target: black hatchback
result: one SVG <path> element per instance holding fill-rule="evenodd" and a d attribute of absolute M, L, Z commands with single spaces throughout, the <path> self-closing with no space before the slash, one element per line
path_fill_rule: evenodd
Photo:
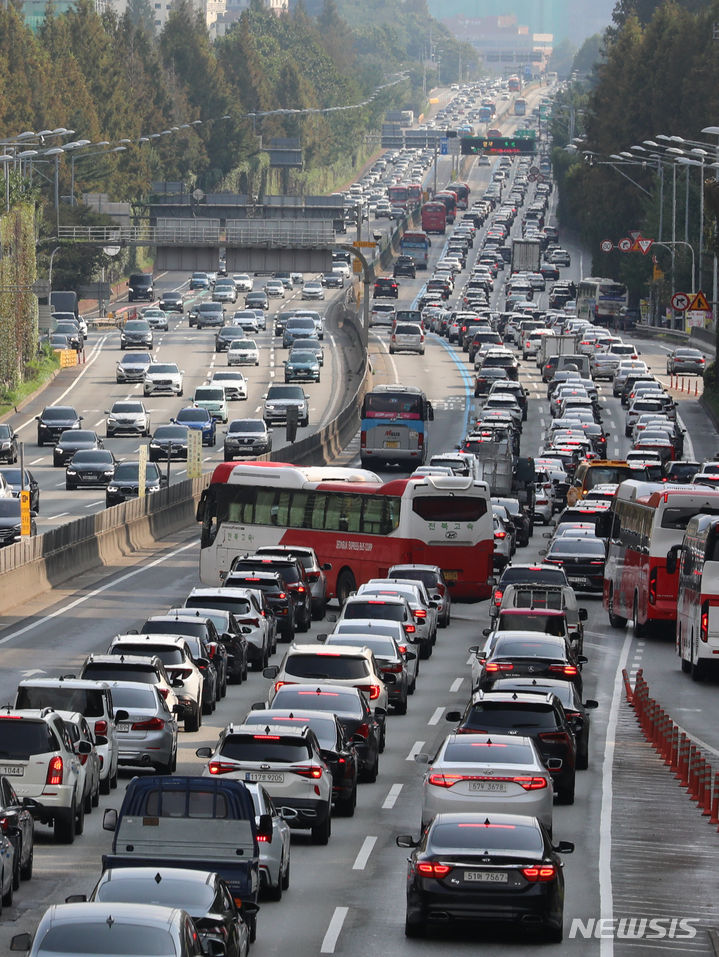
<path fill-rule="evenodd" d="M 40 415 L 36 416 L 37 426 L 37 444 L 41 447 L 50 442 L 56 442 L 63 432 L 69 429 L 80 429 L 83 417 L 78 415 L 74 408 L 63 406 L 50 406 L 44 408 Z"/>

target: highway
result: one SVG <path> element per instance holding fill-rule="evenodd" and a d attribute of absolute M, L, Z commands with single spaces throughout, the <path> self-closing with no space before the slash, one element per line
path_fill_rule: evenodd
<path fill-rule="evenodd" d="M 452 626 L 440 632 L 433 658 L 422 663 L 421 676 L 406 717 L 391 716 L 377 783 L 361 785 L 355 818 L 335 820 L 329 848 L 315 847 L 302 835 L 292 835 L 291 887 L 280 903 L 263 903 L 253 957 L 274 957 L 290 944 L 296 957 L 335 953 L 345 957 L 476 954 L 523 956 L 535 940 L 512 934 L 481 936 L 448 928 L 426 941 L 406 941 L 403 934 L 405 853 L 394 845 L 396 834 L 419 831 L 421 769 L 412 758 L 420 750 L 432 752 L 450 728 L 443 713 L 463 706 L 469 694 L 468 646 L 477 642 L 487 621 L 486 604 L 455 605 Z M 686 878 L 695 878 L 690 901 L 681 901 L 681 914 L 712 923 L 715 877 L 702 855 L 701 834 L 706 833 L 708 854 L 716 837 L 684 798 L 686 821 L 678 817 L 668 796 L 666 819 L 630 775 L 649 770 L 619 694 L 621 669 L 643 667 L 653 693 L 678 720 L 719 754 L 715 680 L 696 685 L 680 671 L 671 640 L 660 635 L 637 641 L 630 630 L 612 630 L 597 597 L 581 598 L 590 615 L 586 625 L 584 695 L 600 702 L 593 715 L 589 770 L 578 773 L 575 805 L 554 810 L 555 837 L 576 842 L 576 853 L 566 858 L 565 927 L 576 917 L 604 916 L 625 905 L 653 915 L 666 899 L 667 885 L 649 876 L 660 872 L 664 827 L 697 857 Z M 105 650 L 112 636 L 138 626 L 147 616 L 179 603 L 198 580 L 198 529 L 191 527 L 136 563 L 94 576 L 25 610 L 0 631 L 0 702 L 11 701 L 21 675 L 75 673 L 88 652 Z M 477 408 L 466 354 L 430 335 L 425 356 L 388 355 L 386 333 L 371 333 L 370 355 L 377 382 L 394 380 L 423 387 L 437 409 L 429 439 L 434 452 L 453 448 L 460 442 Z M 85 833 L 71 848 L 52 844 L 49 828 L 37 827 L 34 880 L 23 885 L 0 921 L 0 952 L 7 953 L 11 935 L 33 929 L 44 908 L 70 894 L 89 892 L 100 873 L 100 855 L 109 848 L 110 835 L 101 830 L 101 812 L 86 819 Z M 194 756 L 195 748 L 213 743 L 226 722 L 240 720 L 251 704 L 265 697 L 266 679 L 252 673 L 245 685 L 234 687 L 197 734 L 181 733 L 178 772 L 199 773 L 203 763 Z M 114 362 L 120 354 L 112 333 L 103 342 L 72 398 L 89 423 L 101 422 L 108 401 L 128 394 L 113 384 Z M 551 953 L 592 957 L 653 957 L 658 953 L 712 954 L 705 932 L 689 943 L 567 940 Z M 203 380 L 212 360 L 211 333 L 188 330 L 184 319 L 163 336 L 159 349 L 188 371 L 187 393 Z M 537 453 L 549 418 L 545 391 L 533 361 L 521 363 L 521 379 L 530 391 L 530 411 L 522 436 L 522 454 Z M 702 460 L 717 451 L 716 436 L 693 398 L 682 398 L 679 413 L 689 430 L 686 457 Z M 70 508 L 69 496 L 55 488 L 62 474 L 47 464 L 48 450 L 32 468 L 44 476 L 42 518 Z M 620 457 L 628 448 L 619 401 L 602 385 L 602 407 L 612 456 Z M 312 391 L 312 424 L 329 415 L 340 368 Z M 656 819 L 657 845 L 642 846 L 626 864 L 626 829 Z M 257 409 L 272 365 L 249 371 L 251 398 L 242 408 Z M 666 349 L 660 342 L 642 341 L 639 348 L 653 370 L 663 373 Z M 590 272 L 586 252 L 569 244 L 573 266 L 561 273 L 577 280 Z M 528 547 L 517 552 L 516 561 L 536 560 L 546 543 L 538 527 Z M 409 305 L 419 294 L 425 277 L 402 282 L 400 305 Z M 469 181 L 475 195 L 483 192 L 491 170 L 473 166 Z M 124 773 L 119 790 L 101 800 L 100 809 L 119 806 L 129 774 Z M 178 407 L 177 400 L 154 400 L 153 414 L 167 417 Z M 356 440 L 340 459 L 359 464 Z M 621 894 L 632 881 L 637 887 L 633 906 Z M 20 419 L 30 422 L 21 436 L 30 442 L 34 424 L 26 411 Z M 306 640 L 327 629 L 327 623 L 315 623 Z M 92 508 L 98 493 L 78 492 Z M 442 242 L 432 244 L 432 259 L 440 257 Z M 162 277 L 167 288 L 180 277 Z M 138 446 L 127 439 L 126 456 Z M 634 759 L 630 771 L 621 764 L 628 757 Z M 269 359 L 272 343 L 262 339 Z M 275 370 L 282 352 L 275 346 Z M 502 273 L 494 295 L 498 300 Z"/>

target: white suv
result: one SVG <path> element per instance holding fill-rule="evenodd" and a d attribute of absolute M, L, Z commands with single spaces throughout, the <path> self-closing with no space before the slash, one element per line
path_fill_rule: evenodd
<path fill-rule="evenodd" d="M 424 659 L 430 657 L 437 633 L 437 602 L 431 600 L 422 581 L 401 581 L 394 579 L 372 579 L 360 586 L 357 592 L 358 596 L 374 596 L 381 597 L 397 595 L 405 598 L 411 608 L 416 628 L 416 639 L 420 656 Z"/>
<path fill-rule="evenodd" d="M 291 828 L 311 829 L 313 843 L 327 845 L 331 832 L 332 774 L 322 757 L 319 742 L 309 726 L 300 727 L 243 725 L 235 726 L 231 724 L 222 731 L 216 748 L 198 748 L 196 756 L 210 759 L 202 775 L 210 777 L 230 775 L 234 779 L 244 782 L 261 784 L 270 795 L 274 803 Z"/>
<path fill-rule="evenodd" d="M 184 371 L 180 370 L 176 363 L 157 363 L 153 362 L 145 373 L 143 387 L 144 395 L 147 396 L 158 393 L 166 393 L 183 396 L 183 381 Z"/>
<path fill-rule="evenodd" d="M 62 717 L 51 708 L 35 709 L 13 709 L 9 707 L 0 711 L 0 738 L 2 742 L 2 757 L 0 761 L 0 774 L 9 778 L 19 797 L 30 799 L 34 818 L 40 822 L 53 825 L 55 840 L 62 843 L 73 843 L 76 834 L 82 834 L 84 827 L 84 804 L 82 799 L 81 756 L 90 754 L 92 746 L 83 741 L 78 743 L 76 752 Z"/>

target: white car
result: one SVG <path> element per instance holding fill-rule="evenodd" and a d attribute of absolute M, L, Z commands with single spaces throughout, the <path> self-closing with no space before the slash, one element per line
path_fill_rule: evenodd
<path fill-rule="evenodd" d="M 325 292 L 324 288 L 319 280 L 309 280 L 303 284 L 301 296 L 302 300 L 324 300 L 325 296 Z"/>
<path fill-rule="evenodd" d="M 228 366 L 237 365 L 259 365 L 259 347 L 254 339 L 247 339 L 243 338 L 232 341 L 227 351 L 227 362 Z"/>
<path fill-rule="evenodd" d="M 153 362 L 145 373 L 143 391 L 145 396 L 160 393 L 168 393 L 182 397 L 183 393 L 184 370 L 179 369 L 176 363 L 157 363 Z"/>
<path fill-rule="evenodd" d="M 240 400 L 246 400 L 248 397 L 248 389 L 247 382 L 244 376 L 241 372 L 220 369 L 213 372 L 210 382 L 214 385 L 218 385 L 224 388 L 226 396 L 229 401 Z"/>
<path fill-rule="evenodd" d="M 241 327 L 245 332 L 256 333 L 263 327 L 254 310 L 239 310 L 234 313 L 230 320 L 230 325 Z"/>
<path fill-rule="evenodd" d="M 439 812 L 520 814 L 538 818 L 551 834 L 554 791 L 550 771 L 538 752 L 533 740 L 529 737 L 498 733 L 453 733 L 446 737 L 433 761 L 427 753 L 418 752 L 415 761 L 427 765 L 423 783 L 421 826 L 422 832 Z"/>
<path fill-rule="evenodd" d="M 245 786 L 252 796 L 257 824 L 261 815 L 269 815 L 272 819 L 272 840 L 259 842 L 260 858 L 260 872 L 261 892 L 265 898 L 272 900 L 280 900 L 284 890 L 288 890 L 290 879 L 290 860 L 291 846 L 290 827 L 278 811 L 270 795 L 261 784 L 245 781 Z"/>
<path fill-rule="evenodd" d="M 233 274 L 232 278 L 239 293 L 240 292 L 245 293 L 253 291 L 253 280 L 247 273 L 239 273 L 237 274 Z"/>
<path fill-rule="evenodd" d="M 371 579 L 359 587 L 357 594 L 363 596 L 387 596 L 398 595 L 406 599 L 412 612 L 416 629 L 416 639 L 420 652 L 420 657 L 424 659 L 430 656 L 432 647 L 436 640 L 438 623 L 436 602 L 431 601 L 423 582 L 417 580 Z"/>
<path fill-rule="evenodd" d="M 110 438 L 122 433 L 149 436 L 151 431 L 151 424 L 150 415 L 141 400 L 120 400 L 113 403 L 111 409 L 106 411 L 107 418 L 106 423 L 106 436 Z"/>
<path fill-rule="evenodd" d="M 214 384 L 198 386 L 195 390 L 193 398 L 193 403 L 195 407 L 204 409 L 210 413 L 213 418 L 223 423 L 227 422 L 229 417 L 228 398 L 225 390 L 221 383 L 212 383 Z"/>
<path fill-rule="evenodd" d="M 269 298 L 285 298 L 285 290 L 283 282 L 278 279 L 269 279 L 265 284 L 264 288 L 265 292 Z"/>
<path fill-rule="evenodd" d="M 81 783 L 77 789 L 84 803 L 84 814 L 90 814 L 93 807 L 99 806 L 100 788 L 100 759 L 95 746 L 95 740 L 87 721 L 83 714 L 76 712 L 58 710 L 57 712 L 64 721 L 74 748 L 78 753 L 78 746 L 81 741 L 89 743 L 92 751 L 80 757 L 80 777 Z"/>

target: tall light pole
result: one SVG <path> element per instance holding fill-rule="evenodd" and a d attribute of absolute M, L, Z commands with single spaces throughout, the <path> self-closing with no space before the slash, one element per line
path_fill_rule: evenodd
<path fill-rule="evenodd" d="M 54 198 L 56 218 L 56 235 L 59 235 L 60 222 L 59 207 L 59 158 L 64 153 L 64 149 L 60 147 L 55 147 L 44 152 L 45 157 L 54 157 L 55 161 L 54 188 Z"/>
<path fill-rule="evenodd" d="M 110 149 L 97 150 L 89 153 L 83 153 L 77 156 L 72 152 L 70 156 L 71 172 L 71 206 L 76 205 L 75 196 L 75 162 L 81 160 L 97 156 L 102 156 L 120 153 L 127 150 L 127 146 L 117 146 Z M 94 145 L 109 145 L 109 143 L 99 143 Z"/>

